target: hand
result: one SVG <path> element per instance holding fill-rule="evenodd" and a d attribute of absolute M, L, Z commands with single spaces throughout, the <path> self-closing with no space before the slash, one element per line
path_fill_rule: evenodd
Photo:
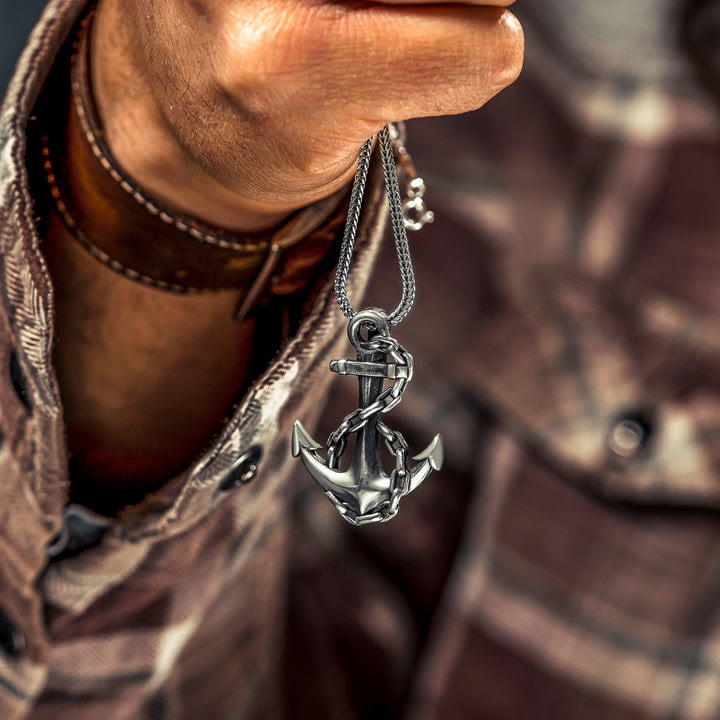
<path fill-rule="evenodd" d="M 269 227 L 291 211 L 329 194 L 351 178 L 361 143 L 391 120 L 460 113 L 478 108 L 517 77 L 522 64 L 523 36 L 519 22 L 503 7 L 513 0 L 486 0 L 444 5 L 392 0 L 377 3 L 352 0 L 100 0 L 92 44 L 93 87 L 110 148 L 123 168 L 149 191 L 173 207 L 219 225 L 239 229 Z"/>

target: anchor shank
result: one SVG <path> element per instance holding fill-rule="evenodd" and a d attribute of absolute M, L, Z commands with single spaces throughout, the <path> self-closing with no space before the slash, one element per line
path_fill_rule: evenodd
<path fill-rule="evenodd" d="M 382 464 L 380 452 L 380 439 L 377 427 L 378 413 L 368 418 L 366 425 L 359 430 L 352 464 L 357 472 L 357 477 L 366 479 L 386 477 Z M 359 407 L 364 408 L 375 402 L 383 389 L 383 377 L 359 376 Z M 364 353 L 358 352 L 358 361 L 377 363 L 385 359 L 384 353 L 375 352 L 371 353 Z"/>

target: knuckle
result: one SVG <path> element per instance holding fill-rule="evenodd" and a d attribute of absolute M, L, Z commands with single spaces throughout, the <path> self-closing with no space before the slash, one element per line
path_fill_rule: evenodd
<path fill-rule="evenodd" d="M 333 40 L 334 34 L 329 26 L 332 19 L 322 13 L 315 7 L 295 8 L 292 12 L 280 12 L 270 9 L 251 18 L 244 16 L 236 22 L 229 24 L 221 39 L 221 54 L 222 62 L 218 63 L 217 70 L 220 82 L 229 89 L 262 96 L 266 91 L 275 96 L 281 91 L 283 95 L 290 95 L 313 83 L 318 84 L 322 75 L 322 69 L 337 50 Z"/>

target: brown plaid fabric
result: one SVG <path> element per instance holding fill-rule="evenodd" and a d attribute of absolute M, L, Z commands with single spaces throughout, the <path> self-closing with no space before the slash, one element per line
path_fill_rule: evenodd
<path fill-rule="evenodd" d="M 69 487 L 61 408 L 51 360 L 53 297 L 34 220 L 44 205 L 30 197 L 28 171 L 39 164 L 30 142 L 37 119 L 30 115 L 54 60 L 85 4 L 76 0 L 58 0 L 49 5 L 22 58 L 5 102 L 0 127 L 3 153 L 0 165 L 0 367 L 0 427 L 3 433 L 0 460 L 0 714 L 1 720 L 79 718 L 274 718 L 284 713 L 281 664 L 286 612 L 289 475 L 295 465 L 288 451 L 292 422 L 300 416 L 312 423 L 330 379 L 325 358 L 344 344 L 345 324 L 326 288 L 299 327 L 241 402 L 219 438 L 199 461 L 161 489 L 111 520 L 67 504 Z M 351 282 L 355 296 L 361 292 L 378 244 L 378 230 L 384 220 L 377 173 L 369 181 L 369 211 L 360 229 L 363 244 Z M 257 466 L 257 477 L 245 477 L 253 463 Z"/>
<path fill-rule="evenodd" d="M 32 38 L 10 89 L 1 117 L 0 219 L 0 429 L 0 719 L 149 720 L 264 718 L 455 720 L 710 720 L 720 717 L 720 290 L 720 146 L 717 120 L 671 48 L 660 58 L 644 52 L 659 31 L 654 11 L 671 9 L 671 2 L 609 3 L 616 12 L 628 11 L 615 33 L 632 31 L 633 8 L 653 22 L 639 23 L 634 44 L 618 36 L 615 53 L 596 56 L 589 38 L 574 47 L 572 27 L 593 28 L 600 21 L 590 8 L 548 36 L 546 19 L 564 5 L 557 0 L 526 8 L 530 62 L 524 79 L 477 114 L 410 124 L 411 150 L 429 186 L 437 223 L 411 239 L 418 275 L 418 306 L 396 334 L 417 360 L 415 376 L 402 405 L 387 418 L 419 452 L 437 431 L 446 440 L 446 466 L 402 503 L 400 517 L 386 525 L 355 530 L 346 525 L 288 457 L 288 432 L 296 416 L 329 432 L 356 403 L 356 385 L 349 377 L 336 380 L 327 410 L 328 359 L 346 354 L 343 321 L 328 291 L 246 397 L 213 448 L 196 465 L 112 522 L 66 505 L 68 487 L 60 404 L 51 364 L 52 294 L 35 228 L 24 155 L 27 117 L 57 51 L 83 4 L 78 0 L 55 0 Z M 394 306 L 400 288 L 391 246 L 386 244 L 374 269 L 366 304 Z M 369 276 L 382 219 L 377 186 L 362 233 L 372 239 L 356 265 L 354 297 Z M 237 457 L 262 450 L 256 479 L 227 491 Z M 48 556 L 54 539 L 73 528 L 85 543 Z M 631 59 L 633 49 L 646 60 L 641 76 L 628 74 Z"/>

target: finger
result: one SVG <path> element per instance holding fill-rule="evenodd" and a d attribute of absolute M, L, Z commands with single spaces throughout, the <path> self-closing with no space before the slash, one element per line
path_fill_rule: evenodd
<path fill-rule="evenodd" d="M 387 5 L 374 5 L 347 13 L 341 20 L 323 22 L 316 16 L 308 25 L 313 31 L 305 61 L 307 74 L 316 73 L 317 86 L 322 88 L 322 103 L 337 102 L 363 116 L 380 121 L 389 119 L 398 120 L 415 117 L 461 113 L 478 108 L 516 78 L 522 66 L 524 44 L 522 29 L 516 18 L 508 11 L 499 7 L 446 5 Z"/>
<path fill-rule="evenodd" d="M 489 6 L 506 7 L 514 3 L 516 0 L 376 0 L 377 4 L 392 5 L 424 5 L 447 4 L 473 5 L 476 6 Z"/>

